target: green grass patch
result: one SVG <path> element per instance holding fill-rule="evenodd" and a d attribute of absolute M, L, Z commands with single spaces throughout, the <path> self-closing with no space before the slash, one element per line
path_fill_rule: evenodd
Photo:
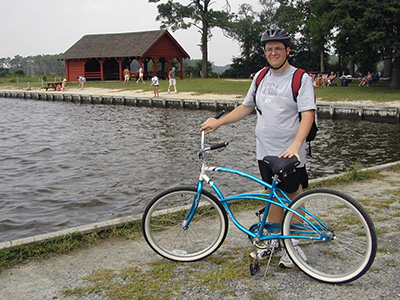
<path fill-rule="evenodd" d="M 390 101 L 396 101 L 400 100 L 400 93 L 399 89 L 392 89 L 384 82 L 369 88 L 363 88 L 358 86 L 358 82 L 353 82 L 347 87 L 321 87 L 315 89 L 316 97 L 324 101 L 348 101 L 350 105 L 352 101 L 370 100 L 380 104 Z M 177 87 L 179 92 L 188 92 L 196 94 L 205 94 L 210 93 L 232 95 L 238 95 L 238 99 L 243 99 L 246 95 L 249 87 L 251 83 L 251 79 L 241 79 L 209 78 L 205 79 L 193 78 L 186 78 L 182 80 L 177 78 Z M 84 85 L 87 87 L 129 90 L 138 90 L 153 91 L 148 79 L 145 84 L 140 83 L 136 85 L 135 81 L 131 81 L 129 86 L 124 86 L 122 81 L 89 81 Z M 11 87 L 21 89 L 26 89 L 28 80 L 32 88 L 41 88 L 42 84 L 38 76 L 19 76 L 19 83 L 14 76 L 4 78 L 0 78 L 0 87 Z M 160 92 L 166 92 L 168 88 L 168 80 L 160 80 Z M 67 82 L 67 89 L 73 87 L 77 87 L 77 82 Z M 47 76 L 47 81 L 53 81 L 52 76 Z"/>
<path fill-rule="evenodd" d="M 386 262 L 385 260 L 385 265 L 389 266 L 390 267 L 396 268 L 400 265 L 399 264 L 397 261 L 393 260 L 387 260 Z"/>
<path fill-rule="evenodd" d="M 362 181 L 372 179 L 378 179 L 384 177 L 380 173 L 375 171 L 369 170 L 364 171 L 360 170 L 360 164 L 358 160 L 350 166 L 343 175 L 333 178 L 310 184 L 308 189 L 317 188 L 327 187 L 345 183 L 346 184 L 348 183 Z"/>
<path fill-rule="evenodd" d="M 196 94 L 204 94 L 211 93 L 215 94 L 238 95 L 238 99 L 242 99 L 244 98 L 251 83 L 251 80 L 236 80 L 212 78 L 206 79 L 200 79 L 196 78 L 192 79 L 186 78 L 181 81 L 178 77 L 177 82 L 177 88 L 179 92 L 188 92 Z M 87 81 L 85 87 L 97 88 L 115 90 L 135 90 L 154 91 L 149 80 L 144 83 L 137 83 L 132 80 L 128 86 L 124 85 L 122 81 Z M 37 77 L 24 76 L 20 78 L 18 84 L 15 79 L 3 78 L 0 79 L 0 87 L 5 88 L 6 87 L 20 89 L 27 89 L 27 82 L 30 81 L 31 88 L 41 88 L 42 84 Z M 160 80 L 160 92 L 166 92 L 168 89 L 168 80 Z M 67 88 L 78 88 L 78 83 L 76 82 L 67 82 Z M 51 77 L 48 81 L 54 81 Z"/>
<path fill-rule="evenodd" d="M 375 102 L 382 103 L 388 101 L 395 101 L 400 99 L 399 89 L 393 89 L 388 86 L 386 82 L 383 82 L 368 88 L 358 86 L 359 82 L 354 82 L 349 84 L 349 86 L 345 87 L 340 86 L 336 87 L 320 87 L 315 89 L 315 93 L 317 98 L 325 101 L 349 101 L 349 105 L 353 101 L 370 100 Z"/>
<path fill-rule="evenodd" d="M 219 291 L 224 296 L 230 296 L 235 294 L 235 287 L 230 284 L 233 280 L 240 279 L 247 280 L 250 276 L 246 261 L 241 254 L 244 250 L 238 247 L 232 249 L 228 252 L 224 252 L 218 253 L 203 260 L 198 262 L 188 263 L 181 263 L 173 262 L 163 259 L 151 262 L 141 267 L 128 268 L 120 270 L 102 270 L 83 278 L 83 280 L 89 281 L 91 285 L 62 291 L 65 296 L 81 296 L 87 294 L 94 294 L 105 295 L 111 299 L 170 299 L 176 297 L 184 297 L 184 291 L 196 290 L 201 289 L 206 291 L 211 294 L 214 291 Z M 249 293 L 253 295 L 264 295 L 264 293 L 259 291 L 259 285 L 249 285 Z M 272 300 L 276 299 L 272 294 L 266 298 Z"/>
<path fill-rule="evenodd" d="M 74 233 L 44 241 L 0 250 L 0 270 L 3 269 L 13 267 L 28 259 L 44 259 L 52 256 L 69 253 L 80 249 L 84 249 L 98 244 L 100 241 L 111 238 L 126 238 L 130 239 L 137 238 L 141 233 L 140 221 L 128 223 L 121 227 L 113 227 L 103 230 L 95 230 L 88 234 Z"/>

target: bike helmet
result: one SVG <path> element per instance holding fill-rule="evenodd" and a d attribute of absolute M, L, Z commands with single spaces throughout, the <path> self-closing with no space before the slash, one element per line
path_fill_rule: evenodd
<path fill-rule="evenodd" d="M 274 41 L 278 41 L 284 43 L 286 47 L 291 47 L 291 39 L 289 35 L 285 30 L 277 28 L 273 28 L 275 29 L 269 29 L 263 33 L 261 39 L 261 43 L 264 49 L 266 43 L 269 42 Z"/>

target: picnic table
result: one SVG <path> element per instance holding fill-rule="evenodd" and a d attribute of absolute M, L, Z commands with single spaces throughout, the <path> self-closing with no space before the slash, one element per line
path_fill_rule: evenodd
<path fill-rule="evenodd" d="M 62 86 L 62 82 L 61 81 L 59 82 L 49 82 L 45 83 L 45 86 L 41 87 L 47 90 L 45 91 L 48 91 L 48 89 L 53 89 L 55 91 L 57 90 L 57 86 L 61 86 L 60 87 Z"/>

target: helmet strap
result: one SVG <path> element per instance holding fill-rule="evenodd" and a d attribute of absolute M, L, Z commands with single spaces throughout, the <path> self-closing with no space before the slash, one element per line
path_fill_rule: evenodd
<path fill-rule="evenodd" d="M 283 67 L 288 60 L 288 56 L 286 53 L 286 58 L 284 62 L 278 67 L 276 67 L 270 66 L 270 68 L 272 68 L 274 70 L 278 70 Z M 287 48 L 286 46 L 285 49 Z"/>
<path fill-rule="evenodd" d="M 288 60 L 287 56 L 285 60 L 279 67 L 275 67 L 271 66 L 269 67 L 275 70 L 278 70 L 283 67 L 287 60 Z"/>

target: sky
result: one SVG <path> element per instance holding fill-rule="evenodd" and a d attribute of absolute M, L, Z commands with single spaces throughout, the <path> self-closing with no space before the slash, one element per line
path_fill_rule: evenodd
<path fill-rule="evenodd" d="M 45 54 L 58 54 L 66 51 L 83 36 L 89 34 L 133 32 L 141 31 L 156 30 L 160 28 L 161 23 L 155 20 L 158 12 L 156 3 L 148 3 L 148 0 L 69 0 L 65 1 L 47 0 L 0 0 L 0 58 L 20 55 L 24 57 Z M 224 36 L 220 29 L 212 29 L 213 36 L 209 43 L 209 60 L 216 65 L 221 66 L 231 63 L 233 57 L 239 56 L 240 50 L 237 42 Z M 199 47 L 200 35 L 197 28 L 193 27 L 188 30 L 169 31 L 192 59 L 201 59 L 201 52 Z M 229 0 L 233 12 L 237 12 L 239 5 L 244 2 L 240 0 Z M 226 0 L 215 0 L 212 9 L 219 10 L 223 8 Z M 256 9 L 261 9 L 258 0 L 245 1 Z M 190 0 L 179 0 L 183 4 L 187 4 Z M 161 0 L 164 4 L 167 0 Z"/>

